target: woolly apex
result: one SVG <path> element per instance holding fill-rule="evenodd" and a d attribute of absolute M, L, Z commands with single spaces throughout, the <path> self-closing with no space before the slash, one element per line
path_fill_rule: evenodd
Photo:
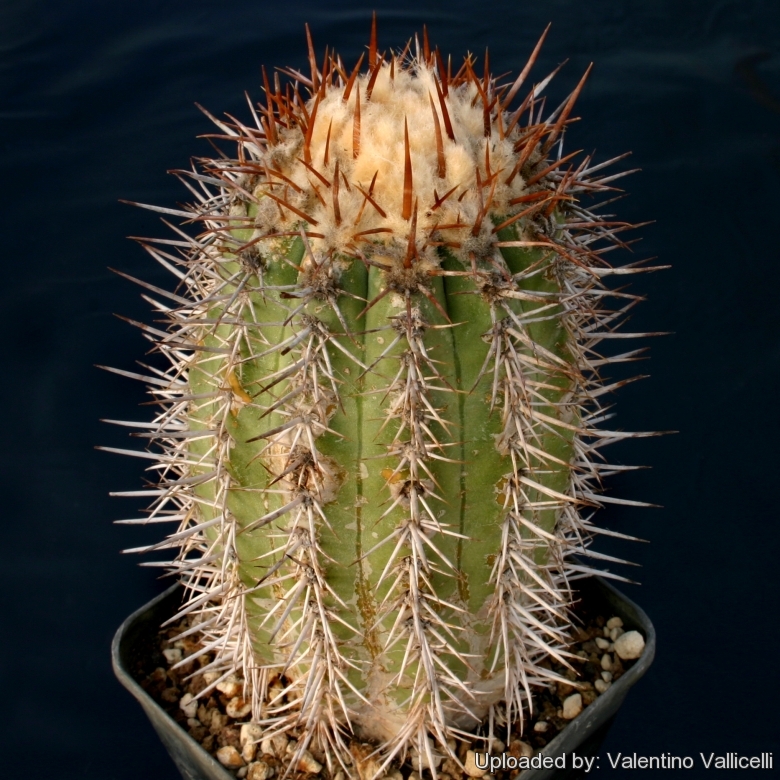
<path fill-rule="evenodd" d="M 210 163 L 221 178 L 241 173 L 236 183 L 254 221 L 253 241 L 262 255 L 262 239 L 297 231 L 302 219 L 307 223 L 307 236 L 315 256 L 371 256 L 381 245 L 381 255 L 402 258 L 407 269 L 415 259 L 438 266 L 436 247 L 445 246 L 467 263 L 471 252 L 483 258 L 492 255 L 498 230 L 525 217 L 520 232 L 527 234 L 529 220 L 551 214 L 565 188 L 553 192 L 539 181 L 574 155 L 537 169 L 561 134 L 587 75 L 547 122 L 533 127 L 518 123 L 525 111 L 533 117 L 537 97 L 554 73 L 537 86 L 513 114 L 507 111 L 536 58 L 547 33 L 546 29 L 523 71 L 512 84 L 499 87 L 489 72 L 487 53 L 482 78 L 475 73 L 475 61 L 470 54 L 454 76 L 437 49 L 431 52 L 425 31 L 422 52 L 417 40 L 415 56 L 409 55 L 410 44 L 400 53 L 378 54 L 374 22 L 366 71 L 361 72 L 365 54 L 349 74 L 338 57 L 328 53 L 320 70 L 307 27 L 311 78 L 288 68 L 296 83 L 282 91 L 277 74 L 273 91 L 264 71 L 267 103 L 257 121 L 265 137 L 239 123 L 233 126 L 214 120 L 232 138 L 238 137 L 252 157 L 239 169 L 226 170 L 221 161 Z M 311 96 L 304 102 L 297 88 L 307 86 Z"/>

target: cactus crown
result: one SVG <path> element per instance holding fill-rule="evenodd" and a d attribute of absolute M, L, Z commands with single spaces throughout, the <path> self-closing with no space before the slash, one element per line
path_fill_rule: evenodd
<path fill-rule="evenodd" d="M 399 53 L 379 53 L 374 26 L 368 52 L 351 71 L 331 51 L 319 65 L 309 36 L 310 77 L 289 69 L 264 80 L 266 103 L 251 108 L 254 124 L 211 118 L 237 154 L 204 161 L 180 176 L 196 200 L 183 210 L 157 208 L 199 228 L 145 246 L 179 281 L 175 293 L 145 285 L 169 323 L 167 331 L 141 325 L 171 367 L 144 377 L 162 408 L 150 427 L 158 482 L 148 522 L 175 522 L 179 529 L 153 548 L 178 551 L 170 567 L 187 587 L 181 614 L 192 614 L 221 675 L 242 672 L 256 723 L 298 736 L 298 752 L 314 746 L 326 752 L 331 769 L 355 767 L 349 753 L 355 737 L 371 741 L 384 764 L 409 754 L 435 772 L 436 754 L 454 754 L 447 743 L 478 732 L 491 738 L 494 723 L 510 726 L 532 707 L 532 687 L 556 680 L 547 659 L 565 663 L 572 580 L 593 571 L 571 555 L 603 557 L 589 550 L 601 476 L 616 469 L 597 457 L 601 446 L 629 435 L 597 427 L 607 416 L 599 398 L 606 392 L 598 343 L 612 334 L 637 297 L 605 287 L 606 276 L 638 272 L 637 264 L 615 270 L 605 258 L 628 225 L 588 211 L 581 198 L 612 189 L 601 164 L 562 153 L 562 137 L 587 74 L 563 103 L 544 117 L 543 91 L 555 72 L 536 85 L 510 110 L 539 52 L 544 34 L 517 80 L 501 85 L 469 55 L 457 71 L 424 41 Z"/>

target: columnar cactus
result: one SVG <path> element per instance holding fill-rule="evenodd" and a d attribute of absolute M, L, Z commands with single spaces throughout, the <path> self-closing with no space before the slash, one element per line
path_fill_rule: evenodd
<path fill-rule="evenodd" d="M 181 210 L 158 208 L 196 228 L 144 246 L 178 279 L 175 293 L 149 286 L 169 328 L 141 326 L 171 367 L 144 377 L 162 409 L 150 427 L 157 480 L 149 522 L 174 522 L 179 530 L 151 549 L 176 549 L 172 567 L 186 587 L 180 614 L 194 615 L 220 675 L 242 674 L 252 701 L 252 719 L 273 733 L 297 730 L 299 752 L 315 745 L 326 752 L 332 769 L 349 766 L 352 739 L 372 742 L 383 763 L 409 756 L 432 768 L 451 742 L 490 724 L 512 724 L 531 709 L 534 687 L 556 680 L 545 659 L 566 663 L 573 580 L 592 571 L 572 555 L 606 557 L 589 551 L 602 474 L 617 469 L 598 458 L 601 446 L 629 435 L 597 427 L 607 416 L 601 397 L 617 385 L 602 382 L 599 343 L 613 333 L 636 297 L 604 286 L 605 277 L 638 271 L 636 264 L 616 269 L 606 259 L 628 225 L 595 215 L 581 199 L 612 189 L 601 165 L 562 151 L 562 140 L 587 73 L 564 102 L 545 116 L 544 78 L 513 108 L 545 36 L 516 80 L 501 84 L 470 55 L 456 69 L 427 44 L 379 53 L 374 26 L 368 51 L 350 71 L 332 51 L 319 63 L 309 37 L 310 76 L 290 69 L 264 80 L 265 102 L 251 109 L 253 123 L 215 119 L 218 140 L 236 144 L 235 156 L 218 156 L 180 174 L 195 200 Z"/>

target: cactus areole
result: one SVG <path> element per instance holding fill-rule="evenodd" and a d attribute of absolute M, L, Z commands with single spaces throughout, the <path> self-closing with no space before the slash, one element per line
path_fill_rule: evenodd
<path fill-rule="evenodd" d="M 418 41 L 400 52 L 379 52 L 374 25 L 369 48 L 352 70 L 330 51 L 320 63 L 309 38 L 310 76 L 290 69 L 264 79 L 265 101 L 251 108 L 252 122 L 214 119 L 217 143 L 237 150 L 179 173 L 195 199 L 183 209 L 152 208 L 184 219 L 174 238 L 143 244 L 179 281 L 173 293 L 146 284 L 169 327 L 141 326 L 171 366 L 144 378 L 162 409 L 143 435 L 152 440 L 156 485 L 148 522 L 171 521 L 179 528 L 151 550 L 170 549 L 187 594 L 180 613 L 191 615 L 220 675 L 240 674 L 256 721 L 270 734 L 294 731 L 298 748 L 324 751 L 333 771 L 355 772 L 349 749 L 356 739 L 374 744 L 380 763 L 408 758 L 433 769 L 455 740 L 511 727 L 532 709 L 534 687 L 556 681 L 549 659 L 566 664 L 573 580 L 593 571 L 581 561 L 597 529 L 591 522 L 603 474 L 616 469 L 598 457 L 600 446 L 631 435 L 597 427 L 606 418 L 601 395 L 614 388 L 599 376 L 605 364 L 637 353 L 605 357 L 598 350 L 637 298 L 604 285 L 607 276 L 636 272 L 637 264 L 616 269 L 607 260 L 626 224 L 595 215 L 584 200 L 612 189 L 604 165 L 562 151 L 562 139 L 585 79 L 551 112 L 540 95 L 550 77 L 531 87 L 528 76 L 543 40 L 517 79 L 499 82 L 469 55 L 459 67 Z"/>

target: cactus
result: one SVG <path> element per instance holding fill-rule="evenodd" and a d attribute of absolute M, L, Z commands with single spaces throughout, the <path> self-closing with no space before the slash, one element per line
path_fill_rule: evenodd
<path fill-rule="evenodd" d="M 382 766 L 409 757 L 433 769 L 455 740 L 514 723 L 532 710 L 534 687 L 557 681 L 547 659 L 566 664 L 574 580 L 594 572 L 581 557 L 613 560 L 588 549 L 599 529 L 591 523 L 603 476 L 620 468 L 600 458 L 601 446 L 632 435 L 598 427 L 608 416 L 600 398 L 620 384 L 601 379 L 602 365 L 637 355 L 602 356 L 597 345 L 614 332 L 638 297 L 605 286 L 606 276 L 638 272 L 641 263 L 614 269 L 605 259 L 629 225 L 596 215 L 580 200 L 613 189 L 601 163 L 562 152 L 562 139 L 588 72 L 562 104 L 544 118 L 546 77 L 513 109 L 545 36 L 516 80 L 498 85 L 485 59 L 482 76 L 470 54 L 457 71 L 424 39 L 399 53 L 377 51 L 375 24 L 367 52 L 350 71 L 331 51 L 319 64 L 307 30 L 311 74 L 285 69 L 288 84 L 263 72 L 265 103 L 251 109 L 253 123 L 213 118 L 219 139 L 238 149 L 178 173 L 195 200 L 181 210 L 151 207 L 197 228 L 143 246 L 178 279 L 175 293 L 145 284 L 169 327 L 141 326 L 171 367 L 142 377 L 162 409 L 147 429 L 157 486 L 147 522 L 173 522 L 179 529 L 149 550 L 173 549 L 176 557 L 166 564 L 186 587 L 180 615 L 190 615 L 215 659 L 208 669 L 243 676 L 254 720 L 272 734 L 296 730 L 298 756 L 313 746 L 327 754 L 330 770 L 354 768 L 349 752 L 355 738 L 373 744 Z"/>

